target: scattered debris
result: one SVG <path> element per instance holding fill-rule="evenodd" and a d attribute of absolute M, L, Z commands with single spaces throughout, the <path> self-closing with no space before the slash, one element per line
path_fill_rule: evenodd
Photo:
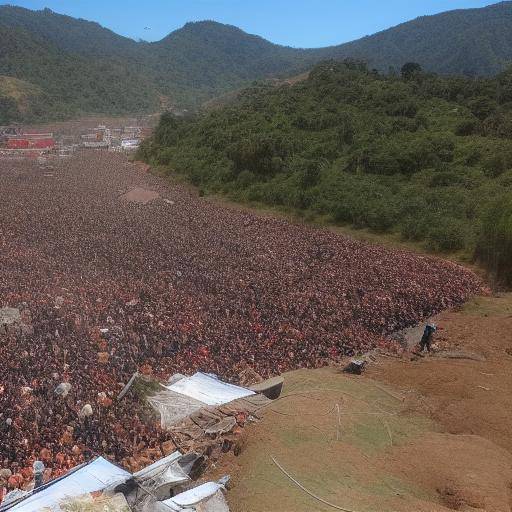
<path fill-rule="evenodd" d="M 31 313 L 29 309 L 23 304 L 19 308 L 5 307 L 0 309 L 0 335 L 21 335 L 19 334 L 29 335 L 33 333 Z"/>
<path fill-rule="evenodd" d="M 170 510 L 178 512 L 183 511 L 203 510 L 205 512 L 216 511 L 212 508 L 203 507 L 198 509 L 199 506 L 210 500 L 222 490 L 225 490 L 226 479 L 225 478 L 217 482 L 209 482 L 179 494 L 159 504 L 155 511 L 160 512 L 164 512 Z"/>
<path fill-rule="evenodd" d="M 65 475 L 31 491 L 25 491 L 16 489 L 8 494 L 0 507 L 0 512 L 33 512 L 38 509 L 50 512 L 61 512 L 65 510 L 88 510 L 100 512 L 137 512 L 173 510 L 177 512 L 230 512 L 221 491 L 225 490 L 229 477 L 224 477 L 217 482 L 209 482 L 188 489 L 191 479 L 185 469 L 190 458 L 177 451 L 132 475 L 101 457 L 76 467 Z"/>
<path fill-rule="evenodd" d="M 0 334 L 6 334 L 13 333 L 18 330 L 21 323 L 21 317 L 20 310 L 16 308 L 5 307 L 5 308 L 0 309 Z"/>
<path fill-rule="evenodd" d="M 160 391 L 154 395 L 147 398 L 149 403 L 160 413 L 162 428 L 169 428 L 184 419 L 208 407 L 217 407 L 256 394 L 254 391 L 223 382 L 214 376 L 201 373 L 197 373 L 190 377 L 175 375 L 171 380 L 171 385 L 160 386 Z"/>
<path fill-rule="evenodd" d="M 278 399 L 281 394 L 284 381 L 284 377 L 278 376 L 266 380 L 257 384 L 251 386 L 248 388 L 256 393 L 260 393 L 264 395 L 268 398 L 272 400 Z"/>
<path fill-rule="evenodd" d="M 139 377 L 139 373 L 136 371 L 125 386 L 120 393 L 117 398 L 118 401 L 122 399 L 130 389 L 133 384 L 138 377 Z"/>
<path fill-rule="evenodd" d="M 64 382 L 63 382 L 56 387 L 54 393 L 63 398 L 65 398 L 69 393 L 72 387 L 70 383 Z"/>
<path fill-rule="evenodd" d="M 80 419 L 84 419 L 93 415 L 93 410 L 91 405 L 89 404 L 85 404 L 87 405 L 84 405 L 79 413 L 79 417 Z"/>
<path fill-rule="evenodd" d="M 223 418 L 219 421 L 213 421 L 211 426 L 207 426 L 204 430 L 206 435 L 215 435 L 227 433 L 232 431 L 237 424 L 236 418 L 232 416 Z"/>
<path fill-rule="evenodd" d="M 8 510 L 12 512 L 33 512 L 37 510 L 60 511 L 60 505 L 74 498 L 113 487 L 125 482 L 131 477 L 129 473 L 110 463 L 101 456 L 88 463 L 77 467 L 62 477 L 40 488 L 19 496 L 8 504 L 3 503 L 0 507 L 0 512 L 4 512 Z"/>
<path fill-rule="evenodd" d="M 348 373 L 356 375 L 360 375 L 364 372 L 365 368 L 366 370 L 367 362 L 363 360 L 357 360 L 355 359 L 350 361 L 350 362 L 343 370 L 344 373 Z"/>

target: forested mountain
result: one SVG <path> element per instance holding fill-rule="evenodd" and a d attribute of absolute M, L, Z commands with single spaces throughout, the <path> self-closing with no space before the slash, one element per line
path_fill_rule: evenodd
<path fill-rule="evenodd" d="M 295 211 L 309 218 L 396 234 L 406 239 L 421 242 L 436 251 L 463 251 L 477 256 L 495 272 L 512 283 L 512 166 L 512 69 L 493 78 L 445 77 L 423 72 L 417 65 L 406 66 L 401 76 L 380 74 L 355 61 L 333 62 L 319 64 L 306 80 L 291 86 L 258 86 L 242 92 L 235 104 L 190 118 L 179 119 L 167 114 L 163 116 L 153 138 L 145 142 L 139 155 L 146 160 L 183 175 L 206 192 L 225 193 L 235 200 L 261 203 Z"/>
<path fill-rule="evenodd" d="M 275 45 L 260 37 L 248 34 L 235 27 L 210 21 L 187 24 L 159 42 L 148 45 L 151 55 L 157 60 L 153 62 L 159 88 L 172 97 L 181 94 L 188 95 L 185 99 L 192 103 L 198 99 L 202 102 L 215 96 L 262 78 L 289 75 L 308 69 L 323 58 L 322 51 L 297 49 Z"/>
<path fill-rule="evenodd" d="M 238 28 L 210 21 L 190 23 L 156 43 L 138 42 L 118 35 L 96 23 L 57 14 L 48 9 L 37 11 L 8 6 L 0 6 L 0 75 L 21 80 L 41 92 L 21 110 L 0 90 L 0 123 L 9 118 L 28 119 L 67 117 L 83 113 L 133 113 L 158 109 L 161 101 L 177 107 L 192 108 L 213 97 L 250 84 L 253 80 L 294 75 L 309 69 L 321 60 L 355 58 L 367 61 L 370 66 L 386 72 L 391 66 L 398 70 L 407 61 L 419 62 L 426 70 L 449 74 L 489 75 L 503 70 L 512 58 L 512 2 L 505 2 L 482 9 L 460 10 L 418 19 L 348 44 L 320 49 L 297 49 L 273 44 L 260 37 L 247 34 Z"/>
<path fill-rule="evenodd" d="M 352 58 L 365 60 L 370 66 L 386 72 L 390 65 L 398 69 L 407 61 L 419 62 L 425 70 L 444 74 L 487 75 L 496 74 L 512 63 L 512 2 L 506 1 L 483 8 L 456 10 L 432 16 L 424 16 L 379 33 L 338 47 L 330 57 Z"/>

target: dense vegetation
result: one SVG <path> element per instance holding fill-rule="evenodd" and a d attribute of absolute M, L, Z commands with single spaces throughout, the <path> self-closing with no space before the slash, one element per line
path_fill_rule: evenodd
<path fill-rule="evenodd" d="M 412 61 L 420 63 L 424 69 L 441 74 L 462 74 L 472 76 L 487 76 L 499 73 L 512 62 L 512 2 L 506 1 L 483 8 L 455 10 L 432 16 L 424 16 L 376 34 L 338 47 L 335 58 L 352 58 L 365 60 L 370 67 L 385 71 L 391 66 L 399 70 L 404 63 Z"/>
<path fill-rule="evenodd" d="M 331 222 L 382 232 L 397 232 L 406 240 L 420 241 L 434 251 L 464 251 L 474 253 L 493 270 L 501 273 L 510 268 L 512 211 L 511 201 L 512 173 L 512 69 L 492 79 L 448 78 L 425 73 L 416 65 L 405 65 L 401 75 L 382 75 L 357 62 L 338 63 L 333 61 L 316 66 L 308 79 L 293 86 L 260 86 L 243 91 L 235 104 L 188 119 L 178 119 L 169 114 L 163 116 L 154 137 L 142 147 L 141 156 L 147 160 L 183 174 L 194 184 L 208 192 L 225 193 L 235 200 L 262 203 L 301 212 L 308 217 L 320 216 Z"/>
<path fill-rule="evenodd" d="M 137 42 L 118 35 L 92 22 L 60 15 L 49 10 L 33 11 L 17 7 L 0 6 L 0 75 L 18 79 L 40 90 L 40 94 L 31 96 L 30 104 L 18 108 L 16 96 L 8 98 L 0 92 L 0 125 L 13 119 L 32 120 L 75 116 L 84 113 L 102 113 L 115 114 L 155 111 L 163 104 L 178 108 L 194 108 L 206 100 L 247 85 L 262 78 L 291 76 L 307 70 L 320 61 L 333 58 L 342 59 L 349 57 L 367 61 L 370 67 L 386 73 L 391 66 L 398 70 L 407 61 L 419 62 L 427 71 L 476 75 L 490 75 L 501 71 L 512 58 L 512 2 L 504 2 L 487 8 L 460 10 L 418 19 L 351 43 L 328 48 L 309 50 L 279 46 L 230 26 L 212 22 L 191 23 L 155 43 Z"/>

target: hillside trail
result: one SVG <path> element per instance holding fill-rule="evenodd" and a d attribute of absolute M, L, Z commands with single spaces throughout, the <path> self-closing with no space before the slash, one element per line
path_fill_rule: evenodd
<path fill-rule="evenodd" d="M 245 433 L 240 456 L 229 455 L 213 474 L 230 473 L 234 479 L 228 498 L 233 512 L 296 512 L 336 510 L 307 494 L 274 464 L 272 457 L 302 486 L 317 496 L 343 509 L 358 512 L 446 512 L 452 510 L 465 511 L 508 512 L 512 507 L 512 293 L 498 297 L 478 297 L 460 309 L 444 312 L 437 316 L 436 354 L 419 357 L 408 351 L 402 357 L 382 356 L 361 376 L 348 376 L 335 367 L 286 373 L 282 398 L 261 414 L 261 420 Z M 445 353 L 469 354 L 470 359 L 444 358 Z"/>

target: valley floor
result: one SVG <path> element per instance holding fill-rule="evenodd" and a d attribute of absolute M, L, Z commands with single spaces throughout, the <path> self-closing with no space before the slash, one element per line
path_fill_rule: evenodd
<path fill-rule="evenodd" d="M 105 152 L 79 152 L 69 159 L 54 162 L 0 160 L 0 182 L 4 200 L 0 202 L 0 307 L 19 307 L 31 330 L 1 338 L 2 370 L 0 377 L 0 459 L 29 482 L 31 463 L 41 456 L 54 477 L 98 453 L 127 466 L 160 458 L 170 437 L 132 394 L 120 402 L 114 400 L 135 370 L 163 379 L 175 372 L 207 371 L 235 382 L 249 366 L 265 377 L 300 368 L 318 368 L 375 347 L 395 347 L 385 336 L 463 302 L 483 290 L 481 280 L 470 271 L 451 262 L 361 242 L 328 231 L 216 205 L 186 187 L 152 176 L 145 165 L 129 162 L 124 155 Z M 493 331 L 494 305 L 483 301 L 468 319 L 440 321 L 442 332 L 465 345 L 472 339 L 478 352 L 488 346 L 487 362 L 383 359 L 364 379 L 341 377 L 336 369 L 299 370 L 287 375 L 285 393 L 294 395 L 274 403 L 248 438 L 246 448 L 228 471 L 235 477 L 231 499 L 234 510 L 269 511 L 314 510 L 321 506 L 295 488 L 270 459 L 271 455 L 308 487 L 330 501 L 353 506 L 362 512 L 392 510 L 436 510 L 472 482 L 478 493 L 471 503 L 483 501 L 483 482 L 495 482 L 484 501 L 487 510 L 505 510 L 510 469 L 506 394 L 508 361 L 503 354 L 510 324 Z M 78 416 L 84 404 L 92 404 L 94 415 L 87 429 Z M 64 402 L 53 390 L 64 381 L 73 387 Z M 458 418 L 467 410 L 473 412 L 470 420 L 449 423 L 448 411 Z M 460 368 L 462 377 L 450 389 L 451 368 Z M 466 458 L 448 475 L 454 452 Z M 502 400 L 492 403 L 493 391 L 503 390 Z M 436 373 L 439 377 L 440 397 L 434 393 Z M 451 437 L 452 431 L 481 437 Z M 468 480 L 456 480 L 463 466 Z M 476 333 L 492 336 L 492 344 Z"/>

